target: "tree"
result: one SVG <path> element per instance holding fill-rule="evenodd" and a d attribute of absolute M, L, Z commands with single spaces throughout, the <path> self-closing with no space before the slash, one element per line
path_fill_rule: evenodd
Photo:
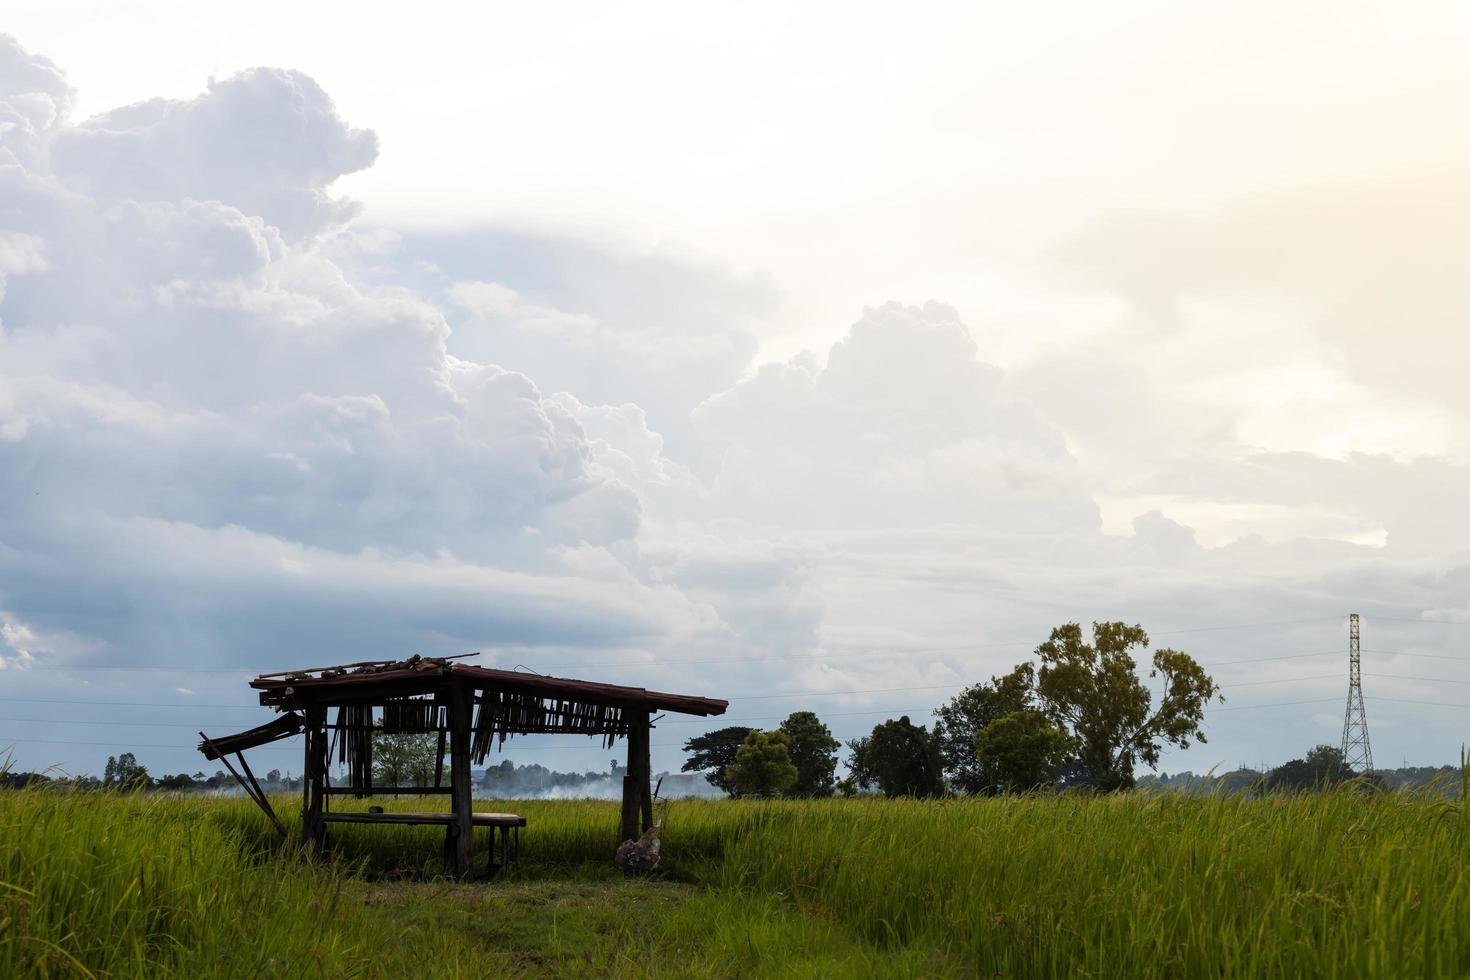
<path fill-rule="evenodd" d="M 738 795 L 765 798 L 774 797 L 795 783 L 799 773 L 790 760 L 790 744 L 786 734 L 778 730 L 771 732 L 752 731 L 737 751 L 734 763 L 728 767 L 728 776 Z"/>
<path fill-rule="evenodd" d="M 125 790 L 137 790 L 147 788 L 150 783 L 150 777 L 145 767 L 138 763 L 133 753 L 125 752 L 116 757 L 109 757 L 105 766 L 103 785 L 107 787 L 114 787 Z"/>
<path fill-rule="evenodd" d="M 373 778 L 375 783 L 386 786 L 428 786 L 432 784 L 437 764 L 437 735 L 429 733 L 393 732 L 374 732 L 372 744 Z"/>
<path fill-rule="evenodd" d="M 1270 771 L 1265 778 L 1265 788 L 1270 791 L 1307 791 L 1320 789 L 1355 778 L 1355 773 L 1346 765 L 1340 748 L 1327 745 L 1318 745 L 1306 754 L 1305 759 L 1294 759 Z"/>
<path fill-rule="evenodd" d="M 1048 641 L 1038 647 L 1037 693 L 1050 719 L 1067 729 L 1077 744 L 1078 764 L 1093 786 L 1102 791 L 1132 788 L 1136 763 L 1140 761 L 1154 768 L 1164 743 L 1186 748 L 1191 740 L 1206 741 L 1200 726 L 1205 705 L 1218 695 L 1218 686 L 1188 654 L 1165 647 L 1154 651 L 1149 677 L 1163 677 L 1164 691 L 1158 707 L 1150 712 L 1152 696 L 1138 677 L 1131 649 L 1148 647 L 1149 638 L 1140 626 L 1115 622 L 1093 623 L 1093 643 L 1083 643 L 1081 627 L 1074 622 L 1054 629 Z"/>
<path fill-rule="evenodd" d="M 265 779 L 266 784 L 270 785 L 279 784 L 282 777 L 280 769 L 272 769 L 267 772 Z M 196 774 L 195 778 L 201 781 L 204 779 L 202 774 Z"/>
<path fill-rule="evenodd" d="M 933 734 L 949 781 L 956 791 L 969 794 L 995 792 L 1005 781 L 989 769 L 976 753 L 976 740 L 981 731 L 997 719 L 1009 714 L 1035 708 L 1034 669 L 1030 663 L 1023 663 L 1002 678 L 992 677 L 990 682 L 972 685 L 937 710 Z"/>
<path fill-rule="evenodd" d="M 791 763 L 797 768 L 797 778 L 786 795 L 805 797 L 828 797 L 833 795 L 837 751 L 842 745 L 832 735 L 829 728 L 811 711 L 793 712 L 780 726 L 780 730 L 788 739 Z"/>
<path fill-rule="evenodd" d="M 857 787 L 868 788 L 876 785 L 886 797 L 931 797 L 944 795 L 943 768 L 937 745 L 925 726 L 912 725 L 907 716 L 877 724 L 869 736 L 849 741 L 848 746 L 852 753 L 849 763 L 852 781 Z"/>
<path fill-rule="evenodd" d="M 1074 746 L 1072 738 L 1064 731 L 1056 726 L 1040 711 L 1029 709 L 1010 713 L 994 720 L 977 735 L 975 750 L 983 771 L 1000 787 L 1009 792 L 1023 792 L 1054 783 L 1059 768 L 1071 757 Z"/>
<path fill-rule="evenodd" d="M 684 743 L 683 750 L 690 755 L 681 768 L 681 772 L 703 771 L 708 782 L 727 793 L 734 794 L 734 788 L 728 776 L 728 769 L 734 762 L 737 753 L 749 735 L 757 729 L 747 727 L 731 726 L 691 738 Z"/>
<path fill-rule="evenodd" d="M 509 793 L 515 778 L 515 765 L 511 760 L 505 759 L 497 766 L 493 765 L 486 768 L 482 777 L 482 787 L 489 792 Z"/>

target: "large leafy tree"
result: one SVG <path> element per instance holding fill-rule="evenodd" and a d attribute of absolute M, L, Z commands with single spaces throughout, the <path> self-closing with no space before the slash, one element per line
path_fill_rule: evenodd
<path fill-rule="evenodd" d="M 149 774 L 144 766 L 138 762 L 132 752 L 125 752 L 116 757 L 109 756 L 104 771 L 103 786 L 114 787 L 125 790 L 147 789 L 151 782 Z"/>
<path fill-rule="evenodd" d="M 1074 746 L 1073 739 L 1038 710 L 1028 709 L 1010 713 L 991 722 L 977 735 L 975 751 L 984 771 L 995 781 L 994 785 L 1009 792 L 1023 792 L 1054 783 L 1059 769 L 1070 759 Z"/>
<path fill-rule="evenodd" d="M 386 786 L 428 786 L 432 784 L 437 766 L 437 734 L 398 732 L 374 732 L 372 749 L 373 777 L 375 784 Z"/>
<path fill-rule="evenodd" d="M 914 726 L 906 716 L 878 724 L 868 736 L 850 741 L 848 745 L 852 755 L 848 763 L 853 783 L 860 788 L 876 787 L 887 797 L 931 797 L 944 795 L 943 768 L 937 745 L 925 726 Z"/>
<path fill-rule="evenodd" d="M 788 738 L 790 759 L 797 771 L 797 779 L 787 791 L 787 795 L 806 797 L 827 797 L 833 794 L 837 751 L 842 745 L 833 736 L 830 730 L 813 712 L 799 711 L 791 714 L 780 726 L 780 731 Z"/>
<path fill-rule="evenodd" d="M 933 735 L 950 785 L 958 792 L 970 794 L 995 792 L 1005 781 L 976 753 L 976 740 L 981 731 L 997 719 L 1016 712 L 1031 710 L 1036 707 L 1034 688 L 1035 674 L 1031 663 L 1023 663 L 1004 676 L 971 686 L 937 709 Z"/>
<path fill-rule="evenodd" d="M 728 775 L 728 768 L 734 763 L 737 752 L 754 729 L 749 727 L 731 726 L 688 739 L 682 748 L 689 756 L 680 769 L 685 772 L 703 771 L 707 781 L 727 793 L 733 794 L 735 789 Z"/>
<path fill-rule="evenodd" d="M 791 787 L 797 780 L 799 770 L 791 763 L 789 741 L 785 733 L 778 731 L 768 732 L 752 731 L 737 751 L 735 760 L 728 770 L 728 777 L 738 795 L 765 798 L 776 796 Z"/>
<path fill-rule="evenodd" d="M 1319 789 L 1353 779 L 1356 773 L 1345 763 L 1341 749 L 1328 745 L 1319 745 L 1307 753 L 1305 759 L 1294 759 L 1270 771 L 1265 778 L 1265 788 L 1274 791 L 1305 791 Z"/>
<path fill-rule="evenodd" d="M 1191 740 L 1206 741 L 1200 726 L 1206 704 L 1220 695 L 1218 686 L 1188 654 L 1168 648 L 1154 649 L 1149 678 L 1162 678 L 1163 694 L 1157 706 L 1153 706 L 1151 693 L 1139 678 L 1132 650 L 1148 649 L 1149 638 L 1140 626 L 1114 622 L 1093 623 L 1091 643 L 1084 642 L 1081 626 L 1073 622 L 1054 629 L 1047 641 L 1038 647 L 1037 693 L 1047 714 L 1073 737 L 1077 746 L 1077 763 L 1089 782 L 1100 791 L 1131 788 L 1138 761 L 1154 768 L 1165 743 L 1187 748 Z"/>

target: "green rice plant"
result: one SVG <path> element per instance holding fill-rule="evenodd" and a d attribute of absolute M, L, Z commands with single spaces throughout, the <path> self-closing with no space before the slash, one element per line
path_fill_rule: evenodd
<path fill-rule="evenodd" d="M 667 810 L 663 864 L 650 879 L 625 879 L 610 868 L 619 808 L 603 801 L 475 801 L 480 810 L 513 810 L 527 817 L 522 861 L 507 879 L 459 884 L 440 877 L 443 827 L 331 825 L 328 860 L 313 860 L 242 798 L 24 790 L 0 792 L 0 976 L 814 976 L 1445 977 L 1470 975 L 1470 881 L 1460 867 L 1470 836 L 1464 806 L 1437 793 L 1376 793 L 1351 785 L 1330 792 L 1295 795 L 1044 795 L 962 800 L 677 801 Z M 299 829 L 299 796 L 274 801 L 294 838 Z M 395 810 L 443 809 L 446 799 L 381 801 Z M 333 799 L 334 808 L 365 808 L 369 801 Z"/>

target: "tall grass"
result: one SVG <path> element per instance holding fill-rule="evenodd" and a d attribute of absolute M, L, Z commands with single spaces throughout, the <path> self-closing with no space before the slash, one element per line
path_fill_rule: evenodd
<path fill-rule="evenodd" d="M 627 882 L 610 872 L 616 804 L 546 800 L 500 805 L 528 816 L 523 861 L 510 882 L 434 883 L 444 831 L 438 828 L 332 826 L 333 862 L 314 863 L 278 839 L 247 801 L 215 798 L 113 795 L 27 790 L 0 793 L 0 975 L 255 976 L 552 975 L 573 970 L 625 975 L 868 975 L 1401 977 L 1470 975 L 1470 882 L 1461 867 L 1470 841 L 1470 812 L 1438 795 L 1370 795 L 1351 789 L 1296 797 L 1149 795 L 944 801 L 674 802 L 667 813 L 662 885 Z M 565 952 L 574 917 L 586 924 L 573 960 L 546 958 L 545 943 Z M 516 953 L 524 932 L 536 932 L 536 955 Z M 434 802 L 392 800 L 384 805 L 420 810 Z M 424 873 L 425 880 L 399 880 L 404 869 Z"/>
<path fill-rule="evenodd" d="M 1460 805 L 1422 796 L 1367 796 L 1349 789 L 1334 793 L 1255 799 L 1233 796 L 1044 797 L 949 803 L 885 802 L 769 806 L 760 831 L 734 840 L 719 868 L 725 888 L 783 892 L 797 902 L 829 911 L 879 945 L 935 947 L 967 973 L 1031 976 L 1465 976 L 1470 970 L 1470 883 L 1462 866 L 1470 839 Z"/>

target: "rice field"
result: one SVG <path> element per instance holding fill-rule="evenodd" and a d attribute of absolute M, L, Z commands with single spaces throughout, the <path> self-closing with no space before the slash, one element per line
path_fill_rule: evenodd
<path fill-rule="evenodd" d="M 625 879 L 610 867 L 617 805 L 591 801 L 479 802 L 483 809 L 512 809 L 527 816 L 522 863 L 508 880 L 460 883 L 436 877 L 443 829 L 333 825 L 333 860 L 313 863 L 277 837 L 249 801 L 221 797 L 0 791 L 0 977 L 240 977 L 569 976 L 1449 977 L 1470 975 L 1470 884 L 1465 873 L 1470 817 L 1457 800 L 1422 794 L 1367 794 L 1350 788 L 1331 793 L 1268 798 L 1181 795 L 1045 796 L 983 800 L 681 801 L 667 806 L 663 865 L 651 878 Z M 388 805 L 421 810 L 433 803 L 403 799 Z M 282 797 L 276 809 L 289 814 L 298 800 Z"/>

